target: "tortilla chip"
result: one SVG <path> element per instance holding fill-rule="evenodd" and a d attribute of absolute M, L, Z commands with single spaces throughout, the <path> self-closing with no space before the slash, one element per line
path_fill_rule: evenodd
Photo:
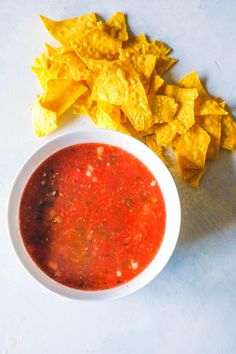
<path fill-rule="evenodd" d="M 57 128 L 57 117 L 56 112 L 54 112 L 45 108 L 41 105 L 42 96 L 41 96 L 34 102 L 31 109 L 33 120 L 33 127 L 36 135 L 39 137 L 45 136 L 53 131 Z"/>
<path fill-rule="evenodd" d="M 106 29 L 111 36 L 115 39 L 119 41 L 127 41 L 128 39 L 128 34 L 126 24 L 125 17 L 124 13 L 120 12 L 116 12 L 118 13 L 113 14 L 111 18 L 107 21 L 106 21 L 105 25 Z"/>
<path fill-rule="evenodd" d="M 84 62 L 90 71 L 90 72 L 94 73 L 97 78 L 98 74 L 103 70 L 104 70 L 105 66 L 109 65 L 110 63 L 110 61 L 103 59 L 97 59 L 86 58 L 82 58 Z"/>
<path fill-rule="evenodd" d="M 150 52 L 151 53 L 157 56 L 166 56 L 172 51 L 171 47 L 170 47 L 165 43 L 161 41 L 157 40 L 153 40 L 150 44 L 149 50 Z"/>
<path fill-rule="evenodd" d="M 129 65 L 124 65 L 124 61 L 115 61 L 105 68 L 98 77 L 94 85 L 92 93 L 92 99 L 96 101 L 104 101 L 121 107 L 121 109 L 131 122 L 135 129 L 138 131 L 142 130 L 151 126 L 153 122 L 151 112 L 143 86 L 139 78 Z"/>
<path fill-rule="evenodd" d="M 107 129 L 114 130 L 130 135 L 127 129 L 118 121 L 113 119 L 113 117 L 105 111 L 100 103 L 98 103 L 98 106 L 96 114 L 96 124 L 98 127 Z"/>
<path fill-rule="evenodd" d="M 161 95 L 156 95 L 153 100 L 151 108 L 153 115 L 153 122 L 156 123 L 164 123 L 172 121 L 176 113 L 178 107 L 178 103 L 176 103 L 174 98 L 169 97 Z"/>
<path fill-rule="evenodd" d="M 195 115 L 220 115 L 227 114 L 227 112 L 218 104 L 216 100 L 212 99 L 208 94 L 206 90 L 204 89 L 202 84 L 196 71 L 190 73 L 180 80 L 178 83 L 179 86 L 185 88 L 196 88 L 198 92 L 198 97 L 195 102 Z"/>
<path fill-rule="evenodd" d="M 179 121 L 176 119 L 175 118 L 172 122 L 168 123 L 161 124 L 155 125 L 155 130 L 157 146 L 158 145 L 165 147 L 170 146 L 173 140 L 176 136 L 178 132 L 179 125 Z"/>
<path fill-rule="evenodd" d="M 236 151 L 236 123 L 232 116 L 230 115 L 226 115 L 228 116 L 222 116 L 221 123 L 222 132 L 221 135 L 220 147 L 224 148 L 229 150 Z"/>
<path fill-rule="evenodd" d="M 175 150 L 177 154 L 184 157 L 188 159 L 192 164 L 196 169 L 204 169 L 205 163 L 209 142 L 210 144 L 210 138 L 206 131 L 199 126 L 198 124 L 194 124 L 187 132 L 174 140 L 173 145 Z"/>
<path fill-rule="evenodd" d="M 195 114 L 199 116 L 208 115 L 227 115 L 228 113 L 214 100 L 208 97 L 207 95 L 206 97 L 198 97 L 198 98 L 195 103 Z"/>
<path fill-rule="evenodd" d="M 42 54 L 34 59 L 33 63 L 33 67 L 43 69 L 48 69 L 50 65 L 48 58 L 46 54 L 47 53 L 42 53 Z"/>
<path fill-rule="evenodd" d="M 49 80 L 47 86 L 47 90 L 43 99 L 41 103 L 43 107 L 49 110 L 55 111 L 58 117 L 65 112 L 78 98 L 80 96 L 84 94 L 87 90 L 86 86 L 80 82 L 75 81 L 71 79 L 57 79 L 53 80 Z"/>
<path fill-rule="evenodd" d="M 177 63 L 178 60 L 175 58 L 171 58 L 167 56 L 161 56 L 161 57 L 157 59 L 156 63 L 156 67 L 157 73 L 161 76 L 165 74 L 173 65 Z"/>
<path fill-rule="evenodd" d="M 200 80 L 197 72 L 195 71 L 193 71 L 185 76 L 180 80 L 178 82 L 178 86 L 185 88 L 191 89 L 192 88 L 196 88 L 198 92 L 198 95 L 204 96 L 208 96 L 208 95 L 205 89 L 204 89 Z"/>
<path fill-rule="evenodd" d="M 125 54 L 126 52 L 128 57 L 130 57 L 132 55 L 144 55 L 148 54 L 149 49 L 150 45 L 145 35 L 143 34 L 142 34 L 132 38 L 132 39 L 128 41 L 123 44 L 123 48 L 125 49 Z"/>
<path fill-rule="evenodd" d="M 210 141 L 207 152 L 207 158 L 213 159 L 218 158 L 221 133 L 221 116 L 213 115 L 207 115 L 203 116 L 199 116 L 198 119 L 198 124 L 207 132 L 210 137 Z"/>
<path fill-rule="evenodd" d="M 52 57 L 54 61 L 59 63 L 63 63 L 67 65 L 69 69 L 71 78 L 76 81 L 85 80 L 89 77 L 90 73 L 86 66 L 83 62 L 74 51 L 69 51 L 71 52 L 64 53 L 60 55 L 55 55 Z"/>
<path fill-rule="evenodd" d="M 221 108 L 225 108 L 226 104 L 226 102 L 219 97 L 215 97 L 214 99 L 218 104 Z"/>
<path fill-rule="evenodd" d="M 99 107 L 108 115 L 112 118 L 115 122 L 122 123 L 122 120 L 124 120 L 124 117 L 122 113 L 121 115 L 121 111 L 119 106 L 117 106 L 107 103 L 108 102 L 99 101 L 98 104 Z"/>
<path fill-rule="evenodd" d="M 197 188 L 199 185 L 199 181 L 206 171 L 206 167 L 202 168 L 204 169 L 189 168 L 186 166 L 193 166 L 191 162 L 186 158 L 178 154 L 177 155 L 177 161 L 179 173 L 182 179 L 190 184 L 192 187 Z"/>
<path fill-rule="evenodd" d="M 153 93 L 154 95 L 158 93 L 158 91 L 162 86 L 164 84 L 164 80 L 157 74 L 156 75 L 156 70 L 154 69 L 151 79 L 150 86 L 148 94 L 151 96 Z"/>
<path fill-rule="evenodd" d="M 93 104 L 93 102 L 91 98 L 91 92 L 88 90 L 76 100 L 73 106 L 74 110 L 73 111 L 74 114 L 87 114 L 87 113 L 90 109 Z"/>
<path fill-rule="evenodd" d="M 186 132 L 192 127 L 195 122 L 194 109 L 194 104 L 198 94 L 196 89 L 192 89 L 180 88 L 176 86 L 172 85 L 166 85 L 164 89 L 164 93 L 169 97 L 174 97 L 175 101 L 179 103 L 179 107 L 178 111 L 176 115 L 176 119 L 179 121 L 174 123 L 174 128 L 178 129 L 178 133 L 180 134 L 184 134 Z"/>
<path fill-rule="evenodd" d="M 97 60 L 100 59 L 113 60 L 118 58 L 119 54 L 119 50 L 121 46 L 121 41 L 116 41 L 113 37 L 106 33 L 96 28 L 88 32 L 81 38 L 78 37 L 77 41 L 74 40 L 72 44 L 73 48 L 78 55 L 82 58 L 88 58 Z"/>
<path fill-rule="evenodd" d="M 58 63 L 53 63 L 49 69 L 44 69 L 37 67 L 32 66 L 32 70 L 38 79 L 41 86 L 44 90 L 47 90 L 47 84 L 49 80 L 60 78 L 68 78 L 71 76 L 70 73 L 68 66 L 66 64 Z"/>
<path fill-rule="evenodd" d="M 120 57 L 119 55 L 120 60 L 125 60 L 129 59 L 129 60 L 132 65 L 134 69 L 143 81 L 149 79 L 155 67 L 156 62 L 156 58 L 153 54 L 141 55 L 138 56 L 134 55 L 127 55 L 126 51 L 124 49 L 120 49 Z"/>
<path fill-rule="evenodd" d="M 80 38 L 92 29 L 97 27 L 97 21 L 95 13 L 89 13 L 86 15 L 82 16 L 68 19 L 59 21 L 55 21 L 48 18 L 44 16 L 40 15 L 40 17 L 49 33 L 64 46 L 70 46 L 72 41 L 76 38 Z"/>

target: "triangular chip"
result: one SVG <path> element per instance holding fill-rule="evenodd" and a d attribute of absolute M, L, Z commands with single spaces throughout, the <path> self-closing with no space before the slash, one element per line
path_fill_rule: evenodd
<path fill-rule="evenodd" d="M 207 92 L 204 88 L 202 84 L 196 71 L 190 73 L 180 80 L 178 83 L 179 86 L 185 88 L 196 88 L 198 92 L 198 97 L 195 102 L 195 115 L 220 115 L 227 114 L 227 113 L 218 103 L 218 102 L 210 97 Z"/>
<path fill-rule="evenodd" d="M 221 124 L 222 131 L 220 145 L 221 147 L 229 150 L 236 151 L 236 123 L 232 116 L 230 115 L 226 115 L 228 116 L 222 116 Z"/>
<path fill-rule="evenodd" d="M 163 75 L 175 64 L 176 64 L 178 60 L 176 58 L 172 58 L 167 56 L 162 56 L 157 59 L 156 66 L 157 73 L 162 76 Z"/>
<path fill-rule="evenodd" d="M 194 110 L 194 104 L 198 94 L 197 89 L 193 89 L 179 88 L 178 86 L 172 85 L 166 85 L 164 89 L 164 94 L 175 99 L 175 101 L 179 103 L 179 107 L 178 111 L 176 115 L 176 120 L 180 121 L 179 122 L 178 124 L 174 122 L 174 128 L 178 129 L 178 134 L 182 134 L 188 131 L 193 125 L 195 121 Z"/>
<path fill-rule="evenodd" d="M 33 127 L 36 135 L 39 137 L 45 136 L 53 131 L 57 128 L 57 117 L 56 112 L 54 112 L 45 108 L 41 105 L 41 101 L 42 97 L 39 97 L 33 104 L 31 108 L 32 115 L 33 121 Z"/>
<path fill-rule="evenodd" d="M 156 124 L 155 127 L 156 140 L 157 144 L 163 146 L 163 147 L 170 146 L 173 140 L 176 136 L 180 127 L 182 124 L 176 119 L 175 119 L 169 123 L 160 124 Z"/>
<path fill-rule="evenodd" d="M 83 62 L 74 51 L 69 51 L 71 52 L 64 53 L 60 55 L 55 55 L 54 54 L 53 59 L 55 62 L 67 64 L 67 65 L 69 69 L 71 78 L 75 80 L 75 81 L 86 80 L 89 76 L 90 75 L 89 71 L 86 66 Z"/>
<path fill-rule="evenodd" d="M 106 66 L 110 64 L 110 61 L 109 61 L 105 59 L 98 59 L 86 58 L 82 58 L 83 62 L 85 63 L 89 70 L 97 76 L 103 69 L 104 71 L 105 66 Z"/>
<path fill-rule="evenodd" d="M 106 112 L 105 111 L 99 102 L 98 105 L 96 115 L 96 124 L 98 127 L 107 129 L 114 130 L 130 135 L 127 129 L 118 121 L 114 120 L 112 116 Z"/>
<path fill-rule="evenodd" d="M 113 105 L 107 102 L 101 101 L 100 102 L 99 100 L 98 105 L 101 109 L 102 110 L 114 120 L 115 122 L 122 123 L 123 118 L 121 112 L 120 107 L 118 106 Z"/>
<path fill-rule="evenodd" d="M 47 84 L 49 80 L 60 78 L 70 78 L 70 71 L 67 65 L 62 63 L 53 63 L 49 69 L 45 69 L 33 66 L 32 70 L 35 74 L 41 86 L 44 90 L 47 90 Z"/>
<path fill-rule="evenodd" d="M 138 131 L 143 130 L 151 126 L 153 122 L 152 120 L 152 116 L 145 91 L 141 82 L 137 75 L 128 64 L 126 65 L 121 61 L 115 61 L 105 68 L 98 77 L 94 85 L 92 93 L 92 99 L 98 101 L 104 101 L 121 107 L 121 109 L 129 119 L 134 127 Z"/>
<path fill-rule="evenodd" d="M 172 49 L 165 43 L 161 41 L 155 40 L 150 43 L 149 52 L 157 56 L 166 56 L 170 53 Z"/>
<path fill-rule="evenodd" d="M 178 154 L 177 155 L 177 160 L 178 170 L 180 175 L 182 179 L 188 183 L 193 187 L 197 188 L 199 184 L 199 181 L 206 171 L 206 167 L 205 167 L 202 169 L 200 169 L 192 168 L 193 165 L 191 161 L 190 161 L 185 157 Z"/>
<path fill-rule="evenodd" d="M 76 114 L 87 114 L 88 110 L 89 111 L 93 104 L 93 102 L 91 98 L 91 92 L 88 90 L 76 100 L 73 106 L 74 110 L 73 113 Z"/>
<path fill-rule="evenodd" d="M 180 80 L 178 82 L 178 86 L 185 88 L 191 89 L 192 88 L 196 88 L 198 92 L 198 94 L 202 96 L 206 96 L 208 95 L 202 84 L 196 71 L 193 71 L 185 76 Z"/>
<path fill-rule="evenodd" d="M 120 12 L 116 12 L 118 13 L 113 14 L 111 18 L 105 23 L 106 28 L 111 36 L 115 39 L 119 41 L 127 41 L 128 39 L 128 34 L 126 24 L 125 17 L 124 13 Z"/>
<path fill-rule="evenodd" d="M 87 91 L 87 87 L 80 82 L 75 81 L 71 79 L 56 79 L 54 80 L 49 80 L 47 86 L 47 90 L 41 104 L 45 108 L 53 111 L 57 113 L 57 116 L 59 116 L 65 112 L 77 99 Z"/>
<path fill-rule="evenodd" d="M 120 60 L 129 60 L 134 69 L 140 77 L 142 81 L 148 80 L 150 77 L 155 67 L 156 62 L 156 58 L 154 54 L 141 55 L 137 56 L 133 55 L 129 56 L 124 49 L 120 49 L 120 57 L 119 55 Z"/>
<path fill-rule="evenodd" d="M 97 27 L 97 21 L 95 13 L 89 13 L 86 15 L 77 17 L 59 21 L 55 21 L 41 15 L 40 17 L 49 33 L 64 46 L 68 46 L 72 43 L 70 42 L 75 40 L 75 38 L 79 38 L 85 34 L 92 29 Z"/>
<path fill-rule="evenodd" d="M 121 41 L 116 41 L 113 37 L 106 33 L 96 28 L 95 28 L 85 34 L 83 37 L 73 41 L 72 46 L 75 51 L 82 59 L 85 58 L 96 59 L 96 60 L 100 59 L 113 60 L 118 58 L 119 54 L 119 50 L 121 46 Z"/>
<path fill-rule="evenodd" d="M 216 101 L 212 99 L 208 96 L 201 96 L 200 98 L 199 96 L 195 103 L 195 114 L 199 116 L 210 115 L 226 115 L 228 114 Z"/>
<path fill-rule="evenodd" d="M 153 122 L 156 123 L 164 123 L 172 121 L 174 117 L 178 107 L 178 103 L 176 103 L 175 99 L 167 96 L 160 95 L 156 95 L 153 99 L 151 108 L 153 115 Z"/>
<path fill-rule="evenodd" d="M 177 154 L 182 156 L 188 159 L 192 163 L 195 168 L 203 169 L 205 165 L 206 156 L 210 139 L 209 135 L 207 134 L 205 130 L 201 128 L 198 124 L 196 124 L 186 132 L 186 133 L 175 139 L 173 143 L 174 148 Z"/>
<path fill-rule="evenodd" d="M 197 119 L 199 125 L 207 132 L 210 137 L 210 141 L 207 152 L 207 158 L 214 159 L 218 157 L 219 149 L 221 134 L 221 116 L 213 115 L 207 115 L 203 116 L 199 116 Z"/>

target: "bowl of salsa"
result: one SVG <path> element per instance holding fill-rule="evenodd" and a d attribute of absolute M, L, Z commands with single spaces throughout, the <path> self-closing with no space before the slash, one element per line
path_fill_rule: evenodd
<path fill-rule="evenodd" d="M 147 146 L 134 138 L 118 132 L 100 129 L 93 129 L 65 134 L 45 144 L 28 159 L 18 174 L 13 185 L 9 199 L 8 216 L 9 233 L 16 253 L 24 266 L 37 281 L 52 291 L 70 298 L 85 300 L 111 300 L 130 294 L 146 285 L 160 273 L 172 255 L 178 239 L 181 217 L 179 197 L 173 178 L 164 164 Z"/>

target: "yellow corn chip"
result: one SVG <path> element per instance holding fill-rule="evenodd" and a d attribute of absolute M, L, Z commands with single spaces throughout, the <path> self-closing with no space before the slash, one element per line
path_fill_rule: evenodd
<path fill-rule="evenodd" d="M 96 28 L 95 28 L 85 34 L 82 38 L 78 38 L 78 40 L 73 42 L 72 46 L 75 51 L 82 59 L 85 58 L 96 59 L 96 60 L 100 59 L 113 60 L 118 58 L 119 54 L 119 50 L 121 46 L 121 42 L 116 40 L 108 34 Z"/>
<path fill-rule="evenodd" d="M 153 123 L 152 116 L 145 92 L 142 83 L 137 75 L 128 64 L 124 65 L 123 61 L 115 61 L 105 68 L 98 77 L 94 85 L 92 93 L 92 99 L 98 101 L 104 101 L 121 107 L 122 110 L 131 122 L 134 127 L 137 131 L 143 130 L 150 127 Z"/>
<path fill-rule="evenodd" d="M 220 145 L 223 148 L 228 149 L 234 151 L 236 151 L 236 123 L 232 116 L 230 115 L 226 115 L 228 116 L 222 116 L 221 125 L 222 131 Z"/>
<path fill-rule="evenodd" d="M 97 21 L 95 13 L 89 13 L 86 15 L 82 16 L 59 21 L 55 21 L 45 17 L 40 15 L 40 17 L 49 33 L 64 46 L 68 46 L 71 45 L 71 41 L 75 41 L 75 38 L 79 38 L 84 35 L 92 29 L 97 27 Z"/>
<path fill-rule="evenodd" d="M 150 43 L 148 41 L 145 35 L 141 34 L 133 38 L 123 45 L 126 50 L 127 48 L 127 52 L 132 55 L 133 54 L 139 55 L 152 54 L 156 56 L 156 57 L 167 56 L 171 49 L 168 45 L 163 42 L 155 40 Z"/>
<path fill-rule="evenodd" d="M 71 75 L 70 75 L 75 81 L 86 80 L 89 76 L 90 75 L 89 71 L 86 66 L 83 62 L 74 51 L 72 51 L 59 55 L 55 55 L 54 54 L 53 59 L 55 62 L 67 64 L 68 67 Z"/>
<path fill-rule="evenodd" d="M 162 56 L 157 59 L 156 66 L 157 73 L 162 76 L 163 75 L 178 61 L 176 58 L 171 58 L 167 56 Z"/>
<path fill-rule="evenodd" d="M 49 80 L 47 86 L 47 90 L 41 104 L 45 108 L 53 111 L 57 113 L 57 116 L 59 116 L 65 112 L 78 98 L 80 96 L 84 94 L 87 90 L 86 86 L 80 82 L 75 81 L 71 79 L 56 79 L 54 80 Z"/>
<path fill-rule="evenodd" d="M 103 110 L 99 102 L 98 105 L 96 115 L 96 124 L 98 127 L 107 129 L 114 130 L 130 135 L 128 131 L 120 122 L 113 119 L 113 117 Z"/>
<path fill-rule="evenodd" d="M 42 97 L 39 97 L 33 104 L 31 109 L 33 120 L 33 127 L 35 132 L 38 137 L 41 137 L 50 133 L 56 129 L 57 127 L 57 117 L 56 113 L 43 107 L 41 104 L 41 101 Z"/>
<path fill-rule="evenodd" d="M 209 135 L 207 134 L 205 130 L 201 128 L 198 124 L 193 125 L 187 132 L 179 137 L 177 137 L 173 143 L 173 145 L 177 154 L 182 156 L 188 159 L 192 163 L 195 168 L 203 169 L 205 165 L 206 156 L 210 139 Z"/>
<path fill-rule="evenodd" d="M 143 34 L 141 34 L 124 43 L 123 46 L 128 59 L 131 55 L 143 55 L 148 54 L 149 49 L 150 45 L 147 40 L 146 36 Z"/>
<path fill-rule="evenodd" d="M 155 125 L 155 130 L 157 146 L 158 145 L 165 147 L 170 146 L 173 140 L 178 132 L 180 124 L 178 120 L 176 119 L 175 119 L 169 123 L 159 124 Z"/>
<path fill-rule="evenodd" d="M 110 63 L 108 60 L 102 59 L 97 59 L 86 58 L 82 58 L 82 59 L 88 68 L 92 73 L 96 74 L 96 77 L 105 67 L 106 66 Z"/>
<path fill-rule="evenodd" d="M 226 104 L 226 102 L 219 97 L 215 97 L 214 100 L 218 103 L 220 107 L 225 108 Z"/>
<path fill-rule="evenodd" d="M 148 80 L 150 77 L 155 67 L 156 62 L 156 58 L 153 54 L 141 55 L 138 56 L 134 55 L 127 57 L 126 53 L 124 49 L 120 49 L 120 60 L 125 60 L 129 59 L 134 69 L 143 81 Z"/>
<path fill-rule="evenodd" d="M 176 103 L 174 98 L 169 97 L 161 95 L 156 95 L 153 100 L 151 108 L 152 109 L 153 117 L 153 122 L 156 123 L 164 123 L 172 121 L 174 117 L 178 107 L 178 103 Z"/>
<path fill-rule="evenodd" d="M 117 12 L 105 23 L 106 29 L 107 29 L 109 34 L 115 39 L 119 41 L 127 41 L 128 39 L 128 35 L 125 18 L 124 13 L 118 12 Z"/>
<path fill-rule="evenodd" d="M 123 116 L 122 118 L 120 107 L 118 106 L 113 105 L 107 102 L 101 101 L 100 102 L 99 100 L 98 105 L 101 109 L 102 110 L 108 115 L 115 121 L 119 123 L 122 123 L 122 121 L 124 118 Z"/>
<path fill-rule="evenodd" d="M 170 53 L 172 49 L 165 43 L 161 41 L 155 40 L 150 43 L 150 47 L 149 49 L 150 53 L 151 53 L 157 56 L 166 56 Z"/>
<path fill-rule="evenodd" d="M 151 77 L 151 80 L 148 94 L 151 96 L 153 95 L 151 94 L 157 94 L 159 89 L 161 88 L 164 83 L 164 81 L 160 76 L 156 74 L 156 70 L 155 68 Z"/>
<path fill-rule="evenodd" d="M 44 53 L 34 59 L 33 63 L 33 67 L 43 69 L 48 69 L 50 65 L 48 58 L 46 54 L 47 53 Z"/>
<path fill-rule="evenodd" d="M 52 59 L 56 56 L 61 55 L 68 52 L 69 51 L 71 51 L 71 48 L 66 48 L 62 46 L 60 47 L 53 47 L 47 43 L 46 42 L 44 43 L 45 47 L 45 51 L 47 56 L 49 60 L 54 60 Z"/>
<path fill-rule="evenodd" d="M 214 159 L 218 157 L 220 141 L 221 133 L 221 116 L 213 115 L 206 115 L 204 116 L 199 116 L 198 119 L 198 124 L 207 132 L 210 137 L 210 141 L 207 152 L 207 158 Z"/>
<path fill-rule="evenodd" d="M 178 82 L 178 86 L 185 88 L 191 89 L 192 88 L 196 88 L 198 92 L 199 96 L 208 96 L 207 92 L 206 91 L 203 87 L 198 75 L 196 71 L 193 71 L 185 76 L 180 80 Z"/>
<path fill-rule="evenodd" d="M 228 114 L 216 101 L 210 98 L 208 97 L 210 96 L 201 96 L 203 97 L 198 97 L 198 98 L 195 103 L 195 114 L 199 116 L 202 115 L 226 115 Z"/>
<path fill-rule="evenodd" d="M 93 102 L 91 98 L 91 94 L 90 90 L 88 90 L 76 100 L 73 106 L 74 110 L 73 113 L 76 114 L 87 114 L 88 110 L 90 109 L 93 104 Z"/>
<path fill-rule="evenodd" d="M 189 168 L 185 166 L 190 166 L 193 164 L 189 160 L 182 156 L 177 154 L 177 161 L 180 177 L 187 182 L 193 187 L 197 188 L 199 184 L 199 181 L 206 171 L 206 167 L 202 168 L 204 169 Z"/>
<path fill-rule="evenodd" d="M 68 67 L 66 64 L 58 63 L 53 63 L 49 69 L 44 69 L 32 66 L 32 70 L 35 74 L 41 86 L 44 90 L 47 90 L 47 84 L 49 80 L 60 78 L 70 78 L 70 72 Z"/>
<path fill-rule="evenodd" d="M 179 86 L 185 88 L 196 88 L 198 92 L 199 96 L 196 100 L 195 103 L 195 114 L 199 116 L 200 115 L 220 115 L 227 114 L 227 112 L 218 104 L 216 100 L 214 100 L 211 98 L 203 87 L 198 75 L 196 71 L 190 73 L 180 80 L 178 83 Z"/>
<path fill-rule="evenodd" d="M 166 85 L 164 89 L 164 92 L 167 96 L 172 97 L 176 100 L 175 101 L 179 103 L 179 107 L 178 111 L 176 115 L 176 119 L 180 122 L 179 123 L 177 122 L 173 123 L 175 129 L 179 129 L 176 131 L 180 134 L 182 134 L 189 130 L 188 129 L 192 127 L 195 121 L 194 112 L 194 104 L 198 94 L 196 89 L 192 89 L 180 88 L 176 86 L 172 85 Z"/>

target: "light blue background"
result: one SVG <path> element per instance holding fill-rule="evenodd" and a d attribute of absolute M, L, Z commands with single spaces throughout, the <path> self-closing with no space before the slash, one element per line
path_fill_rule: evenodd
<path fill-rule="evenodd" d="M 37 17 L 39 13 L 57 19 L 79 15 L 92 10 L 107 18 L 115 11 L 122 10 L 128 14 L 129 24 L 135 34 L 145 32 L 152 38 L 159 38 L 170 44 L 174 50 L 173 55 L 181 60 L 172 71 L 168 79 L 177 79 L 189 71 L 198 70 L 201 76 L 207 79 L 207 86 L 212 94 L 222 96 L 232 107 L 236 109 L 236 4 L 234 0 L 79 0 L 23 0 L 0 0 L 0 154 L 0 346 L 0 354 L 186 354 L 231 354 L 236 353 L 236 162 L 235 154 L 222 152 L 218 161 L 210 164 L 199 190 L 193 190 L 184 184 L 175 176 L 182 203 L 183 219 L 180 238 L 174 254 L 165 269 L 151 284 L 135 294 L 121 300 L 109 303 L 83 303 L 65 299 L 51 293 L 35 282 L 26 272 L 17 259 L 10 244 L 6 226 L 6 206 L 10 186 L 17 171 L 32 151 L 51 138 L 36 139 L 32 131 L 29 107 L 40 89 L 30 69 L 32 59 L 42 51 L 44 40 L 49 37 Z M 93 125 L 86 117 L 72 120 L 67 119 L 53 136 Z"/>

